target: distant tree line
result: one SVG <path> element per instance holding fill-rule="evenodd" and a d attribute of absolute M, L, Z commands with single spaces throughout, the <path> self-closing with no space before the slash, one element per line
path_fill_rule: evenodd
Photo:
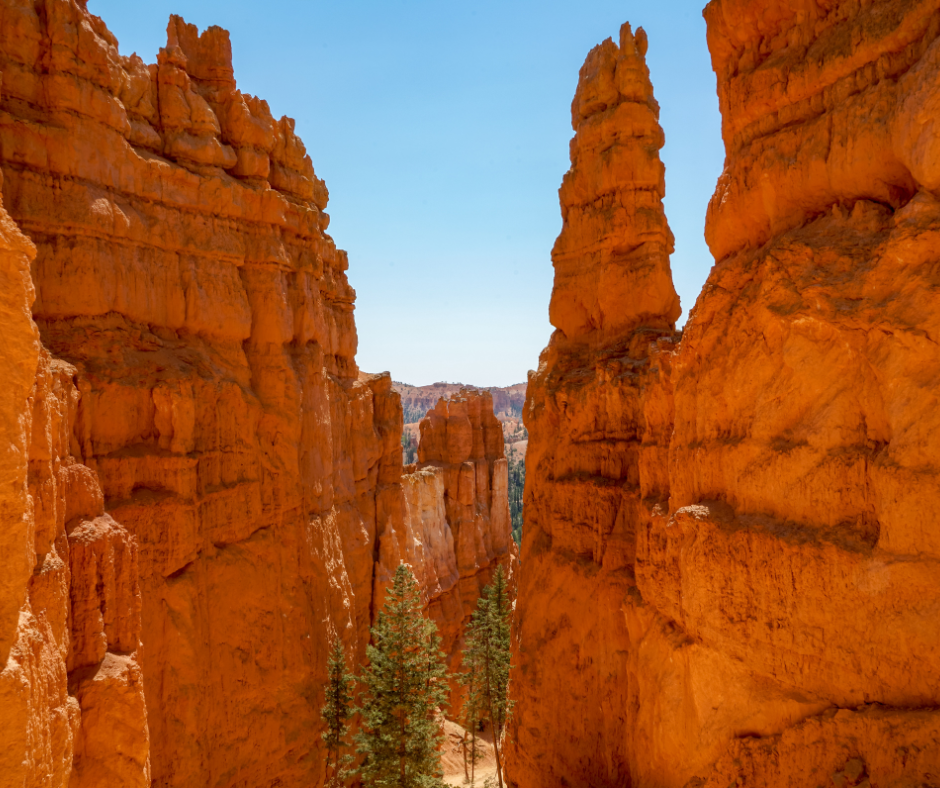
<path fill-rule="evenodd" d="M 417 456 L 418 438 L 412 433 L 407 431 L 403 431 L 401 439 L 401 443 L 403 450 L 403 464 L 407 465 L 417 461 Z"/>
<path fill-rule="evenodd" d="M 523 497 L 525 481 L 525 458 L 518 455 L 514 448 L 510 445 L 507 453 L 508 469 L 508 492 L 512 535 L 517 544 L 521 544 L 523 524 Z"/>
<path fill-rule="evenodd" d="M 419 423 L 428 412 L 428 408 L 420 405 L 408 404 L 403 404 L 403 424 Z"/>

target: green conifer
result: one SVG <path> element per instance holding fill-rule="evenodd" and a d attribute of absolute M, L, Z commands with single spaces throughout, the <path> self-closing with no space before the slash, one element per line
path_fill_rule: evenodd
<path fill-rule="evenodd" d="M 352 707 L 354 678 L 347 670 L 344 651 L 340 639 L 335 637 L 327 665 L 328 669 L 325 703 L 321 709 L 321 715 L 327 727 L 322 736 L 327 748 L 327 785 L 334 788 L 344 785 L 352 760 L 351 755 L 341 753 L 348 744 L 349 721 L 352 714 Z"/>
<path fill-rule="evenodd" d="M 502 567 L 498 567 L 491 584 L 484 589 L 467 629 L 467 640 L 472 650 L 469 660 L 478 675 L 479 691 L 479 719 L 489 721 L 493 728 L 498 784 L 502 788 L 502 762 L 500 750 L 500 739 L 511 716 L 513 703 L 509 698 L 509 680 L 511 664 L 511 609 L 505 575 Z M 465 663 L 468 658 L 465 652 Z"/>
<path fill-rule="evenodd" d="M 479 637 L 470 625 L 465 634 L 465 643 L 462 655 L 463 672 L 458 675 L 457 680 L 465 689 L 465 693 L 461 721 L 465 731 L 462 744 L 466 782 L 471 786 L 475 784 L 475 765 L 482 757 L 478 743 L 477 734 L 481 721 L 487 717 L 484 707 L 484 699 L 482 691 L 483 654 Z"/>
<path fill-rule="evenodd" d="M 404 565 L 399 565 L 372 632 L 373 644 L 367 648 L 368 665 L 362 676 L 361 731 L 356 735 L 357 751 L 364 760 L 358 772 L 367 786 L 407 788 L 437 788 L 443 786 L 439 747 L 444 739 L 438 714 L 447 701 L 446 669 L 436 625 L 425 617 L 418 586 L 410 570 Z"/>

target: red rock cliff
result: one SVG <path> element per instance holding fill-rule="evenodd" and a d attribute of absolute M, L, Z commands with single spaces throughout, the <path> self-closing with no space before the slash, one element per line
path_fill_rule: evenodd
<path fill-rule="evenodd" d="M 509 530 L 501 437 L 496 451 L 461 458 L 480 465 L 474 510 L 452 514 L 446 464 L 402 477 L 402 406 L 389 375 L 362 375 L 355 364 L 356 337 L 346 258 L 327 234 L 327 194 L 288 118 L 274 120 L 266 103 L 236 89 L 228 33 L 215 26 L 202 33 L 174 16 L 155 66 L 119 54 L 116 40 L 80 0 L 0 2 L 0 169 L 7 211 L 0 214 L 0 308 L 8 382 L 0 402 L 0 429 L 9 449 L 0 456 L 0 740 L 0 785 L 146 786 L 318 785 L 324 772 L 319 714 L 328 645 L 338 635 L 352 664 L 362 659 L 386 572 L 403 559 L 412 563 L 453 652 L 482 579 L 508 554 Z M 493 426 L 476 409 L 473 435 Z"/>
<path fill-rule="evenodd" d="M 676 349 L 651 303 L 669 304 L 670 286 L 624 288 L 608 309 L 600 307 L 605 276 L 647 278 L 666 264 L 593 267 L 595 247 L 637 249 L 636 230 L 664 220 L 659 209 L 623 224 L 594 218 L 568 269 L 558 261 L 575 236 L 572 187 L 587 172 L 610 173 L 610 190 L 629 191 L 650 166 L 652 146 L 635 143 L 627 165 L 614 173 L 618 139 L 656 138 L 658 127 L 615 116 L 624 95 L 649 96 L 645 80 L 633 93 L 620 87 L 621 62 L 634 44 L 603 44 L 587 58 L 576 97 L 572 166 L 561 192 L 564 227 L 556 249 L 552 317 L 558 329 L 530 383 L 525 415 L 530 434 L 515 680 L 518 703 L 510 754 L 510 780 L 523 788 L 561 784 L 669 786 L 929 785 L 940 766 L 940 664 L 937 495 L 940 466 L 936 397 L 940 360 L 936 342 L 940 309 L 934 273 L 937 266 L 940 63 L 940 3 L 931 2 L 768 2 L 714 0 L 705 11 L 723 118 L 727 161 L 708 215 L 706 236 L 717 261 Z M 641 327 L 633 334 L 616 334 L 588 315 L 612 313 Z M 608 143 L 586 148 L 585 124 L 605 124 Z M 596 355 L 567 363 L 563 351 L 579 338 Z M 607 204 L 585 188 L 590 208 Z"/>
<path fill-rule="evenodd" d="M 582 69 L 572 109 L 571 167 L 560 190 L 563 228 L 553 251 L 555 278 L 550 315 L 556 330 L 529 382 L 524 418 L 529 432 L 525 502 L 525 525 L 516 616 L 515 715 L 509 746 L 510 779 L 521 785 L 628 784 L 632 776 L 627 723 L 637 695 L 627 658 L 632 644 L 621 607 L 636 595 L 633 573 L 636 534 L 653 503 L 668 499 L 665 449 L 672 420 L 664 380 L 680 309 L 668 266 L 673 240 L 663 212 L 664 170 L 658 152 L 664 141 L 645 59 L 647 36 L 624 25 L 617 45 L 609 39 L 591 51 Z"/>
<path fill-rule="evenodd" d="M 341 636 L 351 660 L 362 657 L 372 616 L 377 524 L 402 523 L 401 406 L 388 375 L 360 375 L 346 258 L 327 234 L 327 193 L 289 119 L 274 120 L 265 102 L 236 89 L 228 33 L 216 27 L 202 33 L 173 16 L 156 65 L 120 55 L 114 37 L 81 1 L 0 2 L 0 160 L 7 209 L 35 248 L 4 215 L 2 255 L 6 369 L 2 427 L 11 449 L 3 456 L 4 546 L 0 585 L 0 725 L 5 726 L 0 784 L 191 785 L 317 784 L 322 775 L 319 713 L 328 641 Z"/>
<path fill-rule="evenodd" d="M 0 732 L 0 785 L 150 786 L 149 736 L 139 660 L 140 610 L 137 543 L 126 529 L 104 512 L 104 502 L 96 473 L 74 457 L 72 435 L 77 415 L 78 393 L 73 381 L 77 370 L 42 349 L 30 311 L 35 293 L 29 267 L 37 249 L 16 227 L 0 202 L 0 321 L 3 337 L 0 359 L 4 373 L 0 426 L 4 450 L 0 458 Z"/>

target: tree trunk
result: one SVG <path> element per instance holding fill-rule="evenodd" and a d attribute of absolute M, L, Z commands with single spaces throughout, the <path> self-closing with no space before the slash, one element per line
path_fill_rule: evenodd
<path fill-rule="evenodd" d="M 477 756 L 475 721 L 472 723 L 471 740 L 471 786 L 475 785 L 475 770 L 476 754 Z"/>
<path fill-rule="evenodd" d="M 467 754 L 467 733 L 466 730 L 462 739 L 462 744 L 461 742 L 463 757 L 463 762 L 465 773 L 465 781 L 469 781 L 470 777 L 468 769 Z"/>
<path fill-rule="evenodd" d="M 494 744 L 496 763 L 496 768 L 499 788 L 503 788 L 503 783 L 501 771 L 501 763 L 499 745 L 499 733 L 496 729 L 495 723 L 493 727 Z"/>

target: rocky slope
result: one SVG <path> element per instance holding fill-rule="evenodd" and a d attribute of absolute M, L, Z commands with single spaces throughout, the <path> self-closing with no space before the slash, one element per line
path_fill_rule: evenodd
<path fill-rule="evenodd" d="M 940 304 L 936 282 L 940 132 L 935 120 L 940 93 L 940 3 L 926 2 L 759 3 L 755 0 L 712 0 L 705 12 L 721 104 L 727 159 L 708 217 L 707 238 L 717 261 L 678 345 L 671 327 L 677 313 L 669 275 L 658 148 L 662 143 L 643 59 L 646 37 L 622 31 L 619 48 L 608 40 L 588 56 L 575 97 L 572 165 L 561 191 L 564 226 L 554 252 L 556 279 L 551 315 L 557 330 L 530 385 L 524 416 L 530 433 L 515 680 L 518 701 L 510 768 L 512 782 L 523 787 L 568 784 L 662 786 L 931 785 L 940 766 L 938 659 L 940 652 L 937 497 L 940 456 L 937 449 Z"/>
<path fill-rule="evenodd" d="M 401 479 L 402 409 L 389 376 L 360 374 L 346 257 L 327 234 L 327 194 L 288 118 L 274 120 L 265 102 L 236 89 L 228 33 L 215 27 L 202 32 L 171 16 L 167 44 L 153 65 L 119 54 L 115 38 L 81 0 L 0 0 L 0 166 L 6 210 L 2 220 L 4 360 L 9 371 L 0 424 L 11 448 L 2 458 L 3 544 L 0 590 L 1 785 L 316 785 L 323 777 L 319 714 L 328 642 L 340 636 L 352 662 L 363 655 L 382 573 L 390 564 L 389 533 L 406 534 L 399 557 L 415 557 L 421 545 L 447 540 L 447 519 L 428 525 L 435 512 L 446 512 L 444 479 Z M 473 578 L 461 578 L 462 557 L 443 554 L 441 577 L 461 593 L 500 555 L 494 535 L 473 560 Z M 456 614 L 440 617 L 455 629 L 465 614 L 461 597 Z M 440 594 L 424 574 L 432 610 Z"/>

